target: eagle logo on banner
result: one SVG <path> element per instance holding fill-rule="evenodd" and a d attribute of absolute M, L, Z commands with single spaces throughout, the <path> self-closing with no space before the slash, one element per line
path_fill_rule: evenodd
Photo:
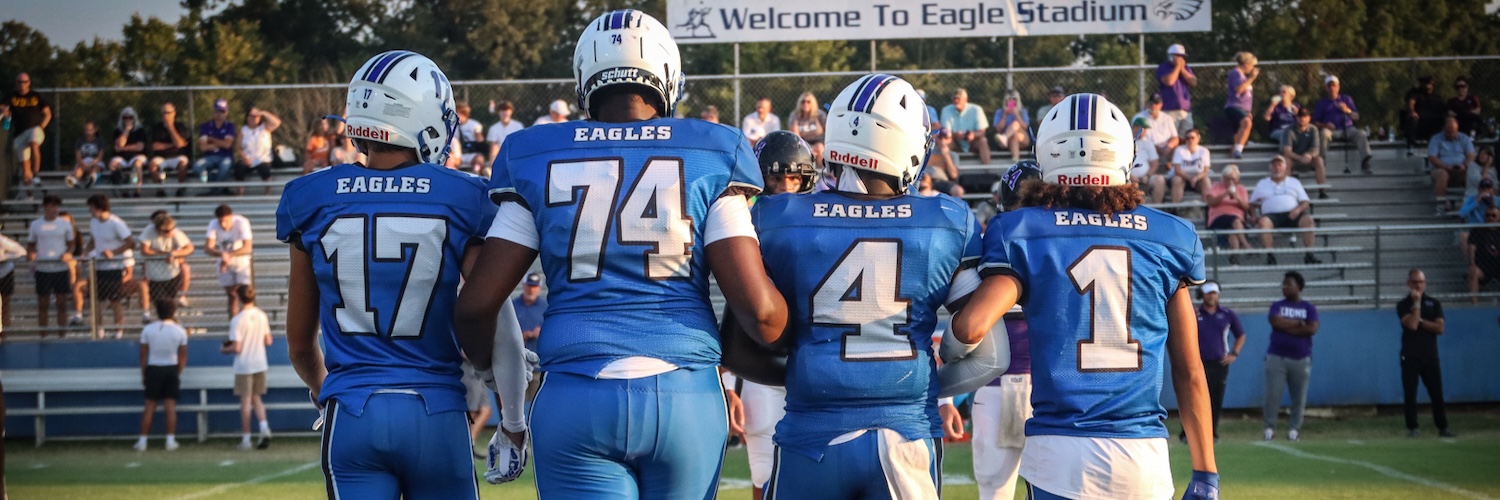
<path fill-rule="evenodd" d="M 1156 13 L 1162 20 L 1169 20 L 1184 21 L 1190 19 L 1196 15 L 1202 7 L 1206 0 L 1162 0 L 1156 4 Z"/>

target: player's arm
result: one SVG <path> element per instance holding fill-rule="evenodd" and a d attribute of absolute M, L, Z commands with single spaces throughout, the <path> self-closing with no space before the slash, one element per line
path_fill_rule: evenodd
<path fill-rule="evenodd" d="M 520 281 L 539 253 L 536 249 L 503 238 L 491 237 L 485 240 L 471 271 L 472 276 L 484 278 L 468 281 L 460 292 L 455 310 L 456 331 L 461 348 L 477 371 L 490 370 L 493 363 L 493 353 L 498 314 L 509 301 L 510 293 Z"/>
<path fill-rule="evenodd" d="M 1418 303 L 1414 301 L 1412 306 L 1398 312 L 1400 313 L 1399 319 L 1403 328 L 1407 330 L 1418 331 L 1421 327 L 1421 320 L 1418 312 L 1420 308 L 1417 307 Z"/>
<path fill-rule="evenodd" d="M 767 275 L 757 241 L 753 237 L 737 236 L 716 241 L 705 247 L 708 264 L 726 299 L 728 306 L 740 328 L 768 346 L 780 341 L 786 325 L 787 306 L 783 297 Z"/>
<path fill-rule="evenodd" d="M 320 302 L 318 285 L 314 273 L 311 256 L 296 245 L 290 245 L 291 270 L 288 279 L 288 300 L 286 332 L 289 358 L 296 372 L 310 390 L 315 401 L 320 399 L 321 387 L 327 374 L 317 337 L 319 317 L 318 310 Z"/>
<path fill-rule="evenodd" d="M 1001 318 L 1017 303 L 1022 292 L 1022 285 L 1014 275 L 1001 273 L 992 275 L 983 279 L 978 287 L 959 311 L 954 314 L 951 321 L 953 335 L 956 340 L 965 344 L 978 344 Z"/>
<path fill-rule="evenodd" d="M 1214 453 L 1208 390 L 1197 343 L 1197 320 L 1187 288 L 1180 286 L 1167 303 L 1168 335 L 1168 349 L 1171 362 L 1172 378 L 1180 414 L 1190 451 L 1192 465 L 1195 472 L 1217 473 Z"/>

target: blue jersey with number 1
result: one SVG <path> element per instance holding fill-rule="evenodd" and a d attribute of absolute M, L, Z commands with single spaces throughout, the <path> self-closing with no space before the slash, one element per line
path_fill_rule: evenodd
<path fill-rule="evenodd" d="M 578 121 L 529 128 L 509 136 L 492 168 L 491 195 L 498 203 L 519 203 L 531 212 L 539 239 L 539 255 L 549 283 L 548 308 L 538 346 L 543 370 L 593 376 L 613 361 L 631 357 L 652 357 L 686 369 L 710 368 L 720 362 L 717 322 L 709 300 L 709 273 L 705 259 L 705 226 L 711 206 L 732 187 L 741 186 L 757 193 L 763 185 L 757 162 L 739 130 L 703 121 L 667 118 L 625 123 Z"/>
<path fill-rule="evenodd" d="M 1026 422 L 1026 434 L 1111 438 L 1166 438 L 1165 413 L 1160 404 L 1167 328 L 1166 303 L 1182 284 L 1197 284 L 1204 280 L 1203 250 L 1193 225 L 1181 219 L 1148 206 L 1108 215 L 1086 210 L 1031 207 L 1001 214 L 992 219 L 985 233 L 981 275 L 1010 274 L 1020 279 L 1030 336 L 1033 417 Z"/>
<path fill-rule="evenodd" d="M 277 212 L 277 238 L 309 253 L 320 291 L 320 322 L 328 374 L 320 394 L 323 401 L 336 397 L 344 410 L 360 414 L 369 395 L 379 389 L 408 389 L 422 393 L 429 413 L 465 409 L 459 348 L 453 331 L 452 318 L 464 252 L 467 246 L 480 242 L 494 217 L 495 207 L 487 200 L 484 179 L 435 165 L 414 164 L 389 170 L 376 170 L 345 163 L 292 180 L 286 185 Z"/>
<path fill-rule="evenodd" d="M 980 226 L 966 205 L 949 197 L 900 196 L 890 199 L 861 199 L 835 192 L 763 197 L 752 209 L 768 274 L 789 303 L 787 334 L 794 340 L 788 361 L 786 415 L 776 427 L 775 442 L 780 446 L 819 460 L 831 440 L 852 431 L 880 428 L 892 429 L 910 441 L 943 436 L 935 402 L 939 387 L 931 347 L 939 307 L 946 305 L 954 279 L 961 269 L 973 268 L 980 254 Z"/>

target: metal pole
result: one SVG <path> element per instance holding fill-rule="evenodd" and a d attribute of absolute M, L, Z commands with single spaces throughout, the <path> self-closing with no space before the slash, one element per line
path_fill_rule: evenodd
<path fill-rule="evenodd" d="M 873 74 L 877 69 L 877 44 L 876 40 L 872 39 L 869 41 L 870 57 L 870 70 Z"/>
<path fill-rule="evenodd" d="M 54 110 L 54 116 L 50 123 L 53 127 L 54 162 L 53 164 L 54 170 L 59 170 L 62 162 L 61 152 L 62 134 L 61 118 L 62 108 L 62 93 L 56 95 Z M 38 171 L 36 173 L 36 178 L 40 178 L 41 170 L 41 158 L 37 158 Z"/>
<path fill-rule="evenodd" d="M 95 266 L 96 260 L 91 257 L 88 261 L 89 288 L 90 316 L 89 327 L 91 331 L 90 336 L 97 340 L 102 338 L 102 330 L 98 327 L 101 321 L 99 316 L 98 305 L 98 281 Z"/>
<path fill-rule="evenodd" d="M 1372 293 L 1372 308 L 1376 309 L 1380 308 L 1380 298 L 1382 279 L 1381 280 L 1382 268 L 1382 247 L 1381 226 L 1376 226 L 1374 230 L 1375 245 L 1374 260 L 1374 289 Z"/>
<path fill-rule="evenodd" d="M 1007 37 L 1008 55 L 1007 63 L 1006 84 L 1007 90 L 1013 90 L 1014 88 L 1013 76 L 1014 60 L 1014 37 Z"/>
<path fill-rule="evenodd" d="M 734 76 L 733 89 L 734 97 L 733 114 L 731 118 L 731 126 L 738 126 L 741 113 L 741 79 L 739 78 L 740 72 L 740 44 L 736 42 L 733 46 L 734 66 Z"/>
<path fill-rule="evenodd" d="M 1213 257 L 1213 271 L 1212 275 L 1215 282 L 1220 281 L 1220 249 L 1218 245 L 1213 245 L 1211 250 Z"/>
<path fill-rule="evenodd" d="M 1138 34 L 1138 62 L 1140 67 L 1138 70 L 1138 109 L 1145 109 L 1148 92 L 1146 86 L 1146 63 L 1144 45 L 1144 34 Z"/>

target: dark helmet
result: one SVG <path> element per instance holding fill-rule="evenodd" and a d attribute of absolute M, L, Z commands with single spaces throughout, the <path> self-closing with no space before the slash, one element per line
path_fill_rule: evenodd
<path fill-rule="evenodd" d="M 1020 191 L 1024 181 L 1032 179 L 1041 179 L 1042 175 L 1040 168 L 1035 160 L 1021 160 L 1008 169 L 1004 174 L 999 183 L 999 194 L 1001 206 L 1007 209 L 1013 208 L 1020 202 Z"/>
<path fill-rule="evenodd" d="M 758 159 L 762 175 L 766 177 L 792 175 L 802 176 L 802 185 L 798 193 L 811 193 L 815 186 L 813 180 L 816 168 L 809 145 L 799 136 L 792 132 L 783 130 L 769 133 L 755 146 L 755 153 Z"/>

